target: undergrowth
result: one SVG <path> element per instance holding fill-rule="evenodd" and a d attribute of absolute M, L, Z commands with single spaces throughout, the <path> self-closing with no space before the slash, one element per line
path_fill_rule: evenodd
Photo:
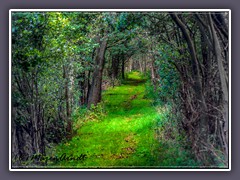
<path fill-rule="evenodd" d="M 185 167 L 192 168 L 201 166 L 200 164 L 195 158 L 191 150 L 189 142 L 185 133 L 181 127 L 180 121 L 181 117 L 176 108 L 173 102 L 169 100 L 168 102 L 165 101 L 166 97 L 165 97 L 167 93 L 164 93 L 164 88 L 158 87 L 154 88 L 150 79 L 150 74 L 148 74 L 148 79 L 145 84 L 146 92 L 146 97 L 152 99 L 152 105 L 156 108 L 159 115 L 156 121 L 156 125 L 155 130 L 156 134 L 155 135 L 159 143 L 160 158 L 160 162 L 161 166 L 174 168 Z"/>
<path fill-rule="evenodd" d="M 99 103 L 95 106 L 93 104 L 89 110 L 87 107 L 77 108 L 74 113 L 73 112 L 72 118 L 74 122 L 73 123 L 73 131 L 76 131 L 83 126 L 86 122 L 90 121 L 94 122 L 98 122 L 102 120 L 106 115 L 107 113 L 105 109 L 104 104 L 103 102 Z"/>
<path fill-rule="evenodd" d="M 168 166 L 173 168 L 184 167 L 191 168 L 195 168 L 200 166 L 200 163 L 196 161 L 196 160 L 191 150 L 186 134 L 180 129 L 180 125 L 177 119 L 178 117 L 173 113 L 172 112 L 172 107 L 169 105 L 165 105 L 157 108 L 159 114 L 161 114 L 161 115 L 157 121 L 157 125 L 155 130 L 156 132 L 156 138 L 157 138 L 160 145 L 161 151 L 165 153 L 160 154 L 161 158 L 161 162 L 160 162 L 162 166 Z"/>

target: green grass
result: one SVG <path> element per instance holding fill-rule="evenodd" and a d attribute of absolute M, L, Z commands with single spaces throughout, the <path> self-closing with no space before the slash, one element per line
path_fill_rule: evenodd
<path fill-rule="evenodd" d="M 52 152 L 56 155 L 60 156 L 65 153 L 69 156 L 73 156 L 77 157 L 81 154 L 86 154 L 87 156 L 85 160 L 81 161 L 77 160 L 67 161 L 60 161 L 57 163 L 49 164 L 49 166 L 68 168 L 67 167 L 89 168 L 94 167 L 100 168 L 115 167 L 121 168 L 150 167 L 158 167 L 162 165 L 173 165 L 175 160 L 171 160 L 171 152 L 157 140 L 155 128 L 156 130 L 157 121 L 161 120 L 161 115 L 157 112 L 156 108 L 151 105 L 153 100 L 145 97 L 145 80 L 137 71 L 129 74 L 121 86 L 110 88 L 103 93 L 103 102 L 106 115 L 96 121 L 93 120 L 85 122 L 82 126 L 78 128 L 75 136 L 69 141 L 61 144 L 57 146 L 56 151 Z M 166 152 L 170 152 L 169 157 L 166 157 Z M 77 120 L 81 122 L 81 118 Z"/>

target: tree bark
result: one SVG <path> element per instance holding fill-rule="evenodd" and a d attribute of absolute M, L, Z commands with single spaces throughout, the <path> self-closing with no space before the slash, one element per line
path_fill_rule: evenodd
<path fill-rule="evenodd" d="M 112 57 L 112 78 L 115 79 L 118 77 L 119 62 L 119 57 L 120 56 L 116 55 Z"/>
<path fill-rule="evenodd" d="M 198 63 L 198 61 L 195 48 L 191 37 L 187 30 L 187 28 L 185 25 L 179 18 L 175 13 L 171 13 L 173 14 L 170 14 L 172 18 L 176 23 L 181 30 L 186 41 L 188 46 L 189 52 L 191 57 L 191 61 L 192 67 L 194 84 L 193 88 L 195 92 L 197 100 L 199 101 L 201 109 L 200 111 L 201 113 L 199 120 L 200 120 L 199 125 L 199 132 L 197 133 L 198 139 L 199 140 L 200 140 L 199 148 L 201 148 L 198 151 L 204 148 L 204 146 L 201 142 L 201 141 L 207 143 L 208 141 L 208 129 L 207 114 L 206 116 L 207 111 L 207 107 L 203 93 L 203 89 L 201 81 L 200 69 Z M 205 158 L 205 155 L 203 155 L 203 158 Z"/>
<path fill-rule="evenodd" d="M 70 103 L 69 93 L 68 82 L 68 78 L 69 80 L 67 68 L 64 64 L 63 66 L 63 74 L 65 82 L 64 88 L 65 90 L 65 94 L 66 110 L 66 116 L 67 126 L 66 130 L 67 134 L 67 138 L 70 138 L 70 136 L 72 133 L 72 124 L 70 116 L 71 116 Z"/>
<path fill-rule="evenodd" d="M 79 78 L 78 84 L 79 84 L 80 93 L 79 102 L 79 106 L 83 106 L 85 103 L 85 83 L 86 85 L 85 78 L 85 70 L 84 72 L 80 73 Z"/>
<path fill-rule="evenodd" d="M 125 79 L 125 74 L 124 76 L 125 70 L 125 63 L 124 56 L 123 54 L 121 58 L 122 60 L 122 69 L 121 67 L 122 75 L 122 79 Z"/>
<path fill-rule="evenodd" d="M 88 108 L 90 108 L 93 103 L 93 105 L 97 105 L 97 103 L 101 101 L 101 88 L 103 71 L 105 58 L 105 53 L 107 45 L 107 39 L 100 40 L 100 37 L 98 37 L 97 40 L 100 45 L 101 46 L 96 49 L 95 66 L 95 68 L 93 72 L 92 81 L 89 97 L 88 102 Z"/>
<path fill-rule="evenodd" d="M 210 26 L 213 38 L 214 51 L 216 59 L 218 64 L 218 68 L 220 77 L 221 86 L 223 94 L 223 106 L 224 122 L 223 127 L 224 133 L 222 133 L 224 137 L 225 147 L 225 153 L 226 159 L 228 156 L 228 117 L 228 87 L 226 75 L 223 65 L 223 59 L 221 55 L 222 53 L 219 41 L 217 35 L 217 34 L 214 28 L 212 18 L 210 14 L 209 13 L 208 18 L 209 18 Z"/>

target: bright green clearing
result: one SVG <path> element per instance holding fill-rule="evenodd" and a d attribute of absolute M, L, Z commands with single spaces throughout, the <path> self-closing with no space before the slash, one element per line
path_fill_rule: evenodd
<path fill-rule="evenodd" d="M 52 164 L 52 165 L 65 168 L 69 167 L 76 168 L 112 167 L 124 168 L 133 167 L 133 168 L 138 167 L 142 168 L 157 167 L 164 165 L 173 165 L 174 162 L 170 161 L 165 162 L 168 158 L 166 155 L 172 159 L 175 155 L 166 153 L 166 147 L 164 151 L 156 137 L 155 130 L 157 125 L 156 121 L 161 118 L 155 107 L 153 107 L 151 102 L 152 100 L 145 97 L 145 79 L 142 78 L 138 72 L 134 72 L 128 75 L 127 80 L 120 86 L 109 89 L 103 93 L 103 101 L 106 112 L 106 116 L 100 120 L 96 121 L 92 120 L 87 122 L 77 130 L 77 134 L 69 141 L 58 146 L 55 153 L 59 156 L 64 153 L 68 156 L 78 157 L 82 154 L 86 154 L 87 156 L 85 160 L 81 161 L 74 160 L 62 161 L 57 164 Z"/>

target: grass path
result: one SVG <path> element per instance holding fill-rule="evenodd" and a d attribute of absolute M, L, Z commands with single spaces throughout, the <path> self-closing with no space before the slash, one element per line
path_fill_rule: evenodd
<path fill-rule="evenodd" d="M 119 167 L 136 167 L 159 166 L 159 160 L 157 154 L 158 143 L 154 136 L 154 128 L 156 124 L 156 120 L 158 115 L 156 110 L 151 104 L 151 100 L 144 97 L 145 91 L 144 79 L 141 78 L 137 72 L 133 73 L 129 74 L 128 79 L 120 86 L 109 89 L 103 93 L 103 99 L 107 113 L 107 115 L 100 121 L 90 121 L 84 124 L 78 131 L 76 136 L 75 136 L 69 141 L 58 146 L 57 153 L 59 155 L 65 153 L 69 156 L 77 157 L 81 154 L 87 154 L 86 159 L 82 161 L 71 160 L 59 162 L 58 166 L 67 167 Z"/>

